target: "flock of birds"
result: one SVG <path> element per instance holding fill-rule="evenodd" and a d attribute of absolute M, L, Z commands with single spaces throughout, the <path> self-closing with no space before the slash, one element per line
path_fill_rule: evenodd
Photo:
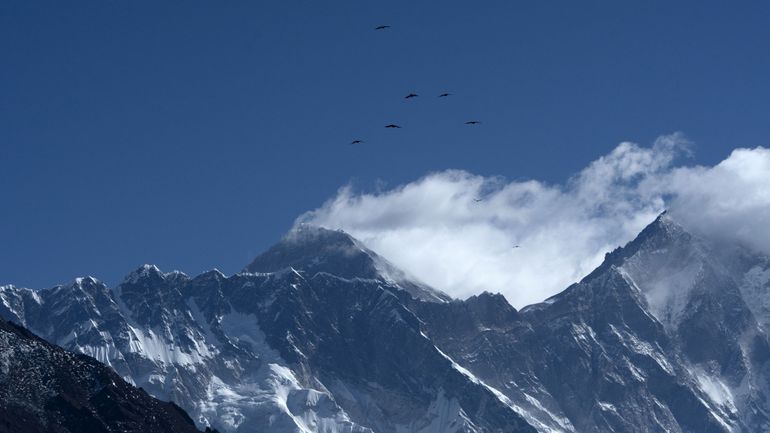
<path fill-rule="evenodd" d="M 390 129 L 401 129 L 401 125 L 391 123 L 384 126 L 385 128 Z M 386 30 L 392 27 L 389 25 L 380 25 L 374 28 L 377 31 Z M 419 97 L 419 95 L 415 93 L 408 93 L 403 99 L 408 100 L 414 98 Z M 476 120 L 465 121 L 465 125 L 477 125 L 481 123 L 480 121 Z M 438 95 L 439 98 L 445 98 L 453 95 L 449 92 L 445 92 Z M 364 143 L 364 140 L 359 139 L 355 139 L 349 144 L 354 145 Z"/>
<path fill-rule="evenodd" d="M 390 129 L 402 129 L 398 124 L 391 123 L 384 126 L 385 128 Z M 411 93 L 407 94 L 403 99 L 408 100 L 419 97 L 420 96 L 416 93 Z M 386 30 L 392 27 L 388 25 L 381 25 L 374 28 L 377 31 Z M 466 125 L 479 125 L 481 122 L 477 120 L 470 120 L 465 122 Z M 436 97 L 441 98 L 445 98 L 453 95 L 451 93 L 447 92 L 443 92 Z M 354 145 L 364 143 L 364 140 L 359 139 L 355 139 L 349 144 Z M 478 197 L 472 198 L 475 203 L 481 202 L 485 199 Z M 521 248 L 521 246 L 516 244 L 511 247 L 515 249 Z"/>

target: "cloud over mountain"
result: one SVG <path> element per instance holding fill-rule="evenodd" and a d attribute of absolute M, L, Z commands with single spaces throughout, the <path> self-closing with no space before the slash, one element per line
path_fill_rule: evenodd
<path fill-rule="evenodd" d="M 457 297 L 463 298 L 484 290 L 501 292 L 517 307 L 542 300 L 581 278 L 599 264 L 605 253 L 630 240 L 662 211 L 668 209 L 675 218 L 690 229 L 712 235 L 740 241 L 765 252 L 770 252 L 770 232 L 766 230 L 770 213 L 770 150 L 760 147 L 753 149 L 736 149 L 723 161 L 712 167 L 684 165 L 680 157 L 689 153 L 690 145 L 684 136 L 678 133 L 659 137 L 649 148 L 628 142 L 620 143 L 612 152 L 594 161 L 563 184 L 550 184 L 536 180 L 510 181 L 500 177 L 485 177 L 458 170 L 436 172 L 410 183 L 383 192 L 358 192 L 347 185 L 322 206 L 301 216 L 297 221 L 345 230 L 414 276 Z"/>

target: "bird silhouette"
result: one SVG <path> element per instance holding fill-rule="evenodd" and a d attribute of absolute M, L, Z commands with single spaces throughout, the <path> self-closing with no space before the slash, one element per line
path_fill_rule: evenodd
<path fill-rule="evenodd" d="M 375 30 L 383 30 L 388 29 L 392 26 L 388 25 L 381 25 L 376 27 L 375 26 Z"/>
<path fill-rule="evenodd" d="M 443 93 L 438 96 L 439 98 L 444 97 L 452 96 L 451 95 L 451 93 Z"/>
<path fill-rule="evenodd" d="M 519 248 L 521 247 L 518 245 L 514 245 L 513 247 L 514 249 Z"/>
<path fill-rule="evenodd" d="M 398 128 L 400 129 L 401 127 L 395 124 L 389 124 L 384 127 L 386 128 Z"/>
<path fill-rule="evenodd" d="M 363 140 L 359 140 L 357 139 L 355 140 L 354 140 L 349 144 L 353 145 L 363 143 Z"/>
<path fill-rule="evenodd" d="M 414 93 L 410 93 L 404 97 L 406 98 L 404 99 L 409 99 L 420 96 Z"/>
<path fill-rule="evenodd" d="M 467 125 L 476 125 L 481 123 L 482 122 L 478 121 L 472 120 L 474 121 L 468 121 L 464 123 Z"/>
<path fill-rule="evenodd" d="M 477 203 L 483 201 L 483 199 L 481 198 L 475 198 L 473 199 L 475 203 L 476 201 Z"/>

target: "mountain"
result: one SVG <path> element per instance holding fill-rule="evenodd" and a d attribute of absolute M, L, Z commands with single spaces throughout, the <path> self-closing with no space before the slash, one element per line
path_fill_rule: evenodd
<path fill-rule="evenodd" d="M 664 213 L 629 244 L 607 255 L 603 264 L 583 280 L 542 303 L 515 312 L 500 295 L 485 294 L 444 305 L 421 305 L 417 312 L 427 325 L 429 336 L 452 357 L 490 385 L 496 387 L 545 426 L 542 430 L 588 432 L 756 432 L 769 431 L 767 394 L 768 342 L 765 314 L 770 288 L 770 268 L 768 259 L 734 246 L 718 245 L 689 233 Z"/>
<path fill-rule="evenodd" d="M 770 432 L 767 374 L 770 357 L 767 332 L 770 321 L 770 259 L 735 245 L 719 244 L 692 234 L 664 213 L 627 245 L 610 253 L 595 271 L 553 298 L 517 311 L 500 295 L 484 293 L 459 301 L 410 277 L 344 232 L 301 225 L 237 274 L 228 277 L 215 270 L 192 278 L 178 272 L 164 273 L 150 264 L 138 268 L 113 290 L 91 277 L 49 289 L 33 290 L 9 286 L 0 287 L 0 315 L 28 327 L 55 344 L 95 357 L 157 398 L 174 401 L 190 413 L 200 427 L 211 426 L 227 432 L 369 432 L 373 433 L 492 432 L 693 432 Z"/>
<path fill-rule="evenodd" d="M 768 340 L 767 304 L 770 299 L 770 260 L 767 256 L 754 254 L 740 246 L 719 244 L 690 234 L 667 215 L 663 215 L 631 244 L 612 253 L 606 261 L 622 263 L 619 267 L 628 280 L 644 295 L 649 311 L 662 325 L 688 362 L 688 368 L 702 390 L 707 393 L 711 400 L 739 419 L 747 427 L 747 431 L 770 431 L 768 396 L 768 370 L 770 358 L 770 347 Z"/>
<path fill-rule="evenodd" d="M 161 402 L 151 397 L 145 392 L 128 384 L 110 369 L 90 357 L 71 353 L 44 341 L 22 327 L 0 320 L 0 432 L 18 433 L 57 432 L 87 433 L 118 432 L 157 433 L 187 433 L 198 432 L 193 422 L 182 409 L 172 403 Z"/>

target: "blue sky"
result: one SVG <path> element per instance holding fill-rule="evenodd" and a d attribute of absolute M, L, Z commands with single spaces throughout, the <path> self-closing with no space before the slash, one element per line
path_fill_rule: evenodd
<path fill-rule="evenodd" d="M 625 139 L 649 145 L 659 135 L 682 130 L 695 145 L 693 163 L 714 165 L 736 148 L 770 144 L 770 2 L 738 2 L 459 2 L 283 1 L 279 2 L 9 1 L 0 3 L 0 204 L 0 282 L 42 288 L 86 273 L 113 283 L 145 261 L 192 274 L 214 267 L 231 274 L 280 237 L 300 214 L 320 206 L 348 182 L 365 191 L 410 182 L 430 172 L 454 168 L 481 175 L 561 183 Z M 404 126 L 400 131 L 382 128 L 391 121 Z M 472 118 L 484 122 L 473 128 L 462 124 Z M 455 94 L 446 100 L 434 97 L 445 90 Z M 402 97 L 411 91 L 421 96 L 407 102 Z M 393 26 L 388 31 L 373 31 L 380 23 Z M 347 145 L 353 138 L 367 141 L 356 147 Z"/>

